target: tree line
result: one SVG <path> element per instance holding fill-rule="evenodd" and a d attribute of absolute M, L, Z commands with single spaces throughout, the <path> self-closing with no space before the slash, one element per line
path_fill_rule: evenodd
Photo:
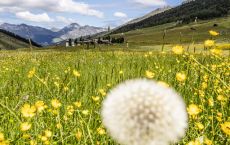
<path fill-rule="evenodd" d="M 116 43 L 120 44 L 119 43 L 121 44 L 125 42 L 125 38 L 123 37 L 112 37 L 109 35 L 102 37 L 94 38 L 90 36 L 88 36 L 77 38 L 74 40 L 75 45 L 76 44 L 86 41 L 97 42 L 95 43 L 101 44 L 105 43 L 105 42 L 114 44 Z M 72 40 L 69 40 L 69 42 L 71 41 L 72 43 Z"/>

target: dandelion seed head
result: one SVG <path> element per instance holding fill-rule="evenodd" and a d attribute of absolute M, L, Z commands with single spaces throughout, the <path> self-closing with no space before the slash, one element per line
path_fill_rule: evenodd
<path fill-rule="evenodd" d="M 119 143 L 127 145 L 166 145 L 170 143 L 176 141 L 185 134 L 185 130 L 187 127 L 187 117 L 186 108 L 182 98 L 173 90 L 169 88 L 160 85 L 156 82 L 143 79 L 145 80 L 135 80 L 127 81 L 114 89 L 109 93 L 103 104 L 102 114 L 103 122 L 108 131 Z"/>

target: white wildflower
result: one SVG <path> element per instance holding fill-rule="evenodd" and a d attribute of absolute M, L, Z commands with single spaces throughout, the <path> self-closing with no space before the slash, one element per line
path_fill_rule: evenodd
<path fill-rule="evenodd" d="M 122 144 L 127 145 L 165 145 L 178 141 L 179 138 L 184 136 L 187 125 L 187 119 L 186 107 L 182 98 L 173 90 L 162 86 L 157 84 L 157 82 L 152 81 L 143 79 L 145 80 L 136 80 L 126 81 L 125 83 L 121 84 L 110 92 L 107 97 L 103 104 L 102 114 L 103 122 L 105 126 L 108 130 L 112 137 Z"/>

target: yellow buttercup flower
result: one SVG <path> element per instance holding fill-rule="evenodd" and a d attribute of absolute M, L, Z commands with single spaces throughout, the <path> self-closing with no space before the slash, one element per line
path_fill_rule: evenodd
<path fill-rule="evenodd" d="M 48 141 L 48 137 L 44 136 L 41 136 L 41 140 L 44 142 Z"/>
<path fill-rule="evenodd" d="M 209 34 L 213 36 L 218 36 L 220 34 L 218 32 L 211 30 L 210 29 Z"/>
<path fill-rule="evenodd" d="M 98 134 L 102 135 L 106 134 L 105 129 L 101 128 L 98 128 L 97 130 Z"/>
<path fill-rule="evenodd" d="M 86 116 L 87 114 L 88 116 L 89 112 L 88 110 L 84 110 L 83 109 L 82 114 Z"/>
<path fill-rule="evenodd" d="M 191 141 L 188 143 L 186 144 L 189 145 L 201 145 L 201 143 L 197 140 L 195 141 Z"/>
<path fill-rule="evenodd" d="M 204 125 L 202 123 L 198 122 L 197 124 L 196 122 L 196 125 L 199 130 L 203 130 L 204 129 Z"/>
<path fill-rule="evenodd" d="M 212 145 L 212 141 L 207 138 L 204 139 L 204 144 L 208 145 Z"/>
<path fill-rule="evenodd" d="M 23 134 L 22 138 L 27 139 L 31 138 L 31 135 L 27 134 Z"/>
<path fill-rule="evenodd" d="M 28 122 L 23 122 L 25 123 L 21 123 L 20 128 L 21 131 L 28 131 L 31 127 L 32 125 Z"/>
<path fill-rule="evenodd" d="M 66 92 L 69 90 L 68 86 L 66 86 L 62 89 Z"/>
<path fill-rule="evenodd" d="M 193 104 L 189 105 L 189 107 L 187 109 L 188 114 L 191 116 L 195 116 L 199 114 L 202 110 L 196 105 L 194 104 Z"/>
<path fill-rule="evenodd" d="M 212 107 L 214 106 L 214 102 L 213 98 L 209 98 L 208 101 L 208 105 Z"/>
<path fill-rule="evenodd" d="M 204 43 L 205 46 L 207 47 L 211 47 L 215 45 L 215 41 L 213 40 L 206 40 Z"/>
<path fill-rule="evenodd" d="M 78 139 L 76 140 L 81 140 L 82 136 L 82 132 L 78 131 L 77 132 L 75 135 L 75 137 Z"/>
<path fill-rule="evenodd" d="M 54 115 L 58 115 L 59 114 L 59 110 L 55 109 L 49 111 Z"/>
<path fill-rule="evenodd" d="M 61 123 L 59 123 L 55 126 L 59 129 L 62 127 Z"/>
<path fill-rule="evenodd" d="M 212 49 L 210 50 L 213 55 L 220 55 L 218 56 L 222 55 L 222 50 L 220 49 L 214 48 L 216 49 Z"/>
<path fill-rule="evenodd" d="M 230 122 L 223 122 L 225 123 L 221 124 L 221 128 L 224 133 L 230 136 Z"/>
<path fill-rule="evenodd" d="M 44 133 L 47 138 L 53 137 L 52 136 L 52 132 L 49 130 L 45 130 L 45 132 Z"/>
<path fill-rule="evenodd" d="M 119 70 L 119 74 L 122 75 L 125 73 L 121 70 L 120 72 Z"/>
<path fill-rule="evenodd" d="M 100 99 L 100 97 L 98 96 L 92 96 L 92 100 L 96 102 L 98 102 Z"/>
<path fill-rule="evenodd" d="M 23 116 L 23 117 L 30 118 L 34 117 L 36 112 L 36 107 L 34 106 L 29 105 L 31 104 L 23 104 L 25 105 L 21 108 L 21 112 Z"/>
<path fill-rule="evenodd" d="M 99 89 L 99 91 L 98 91 L 102 96 L 106 96 L 107 93 L 106 93 L 104 89 Z"/>
<path fill-rule="evenodd" d="M 5 141 L 0 142 L 0 145 L 9 145 L 10 144 L 8 140 L 3 140 Z"/>
<path fill-rule="evenodd" d="M 59 100 L 55 99 L 54 99 L 52 100 L 51 101 L 51 105 L 56 109 L 60 108 L 61 106 L 61 104 Z"/>
<path fill-rule="evenodd" d="M 81 75 L 77 70 L 73 70 L 73 75 L 77 77 L 80 77 Z"/>
<path fill-rule="evenodd" d="M 186 75 L 183 73 L 177 73 L 176 75 L 176 79 L 180 82 L 184 82 L 186 79 Z"/>
<path fill-rule="evenodd" d="M 54 84 L 58 89 L 60 86 L 61 85 L 57 82 L 54 82 Z"/>
<path fill-rule="evenodd" d="M 38 112 L 42 112 L 44 110 L 46 109 L 44 108 L 48 108 L 47 107 L 43 101 L 37 101 L 35 104 L 35 106 Z"/>
<path fill-rule="evenodd" d="M 68 119 L 69 119 L 67 115 L 64 115 L 63 118 L 66 122 Z"/>
<path fill-rule="evenodd" d="M 35 67 L 34 69 L 33 67 L 28 73 L 27 77 L 30 78 L 31 78 L 35 75 L 36 71 Z"/>
<path fill-rule="evenodd" d="M 227 99 L 222 95 L 218 95 L 217 100 L 220 101 L 225 101 Z"/>
<path fill-rule="evenodd" d="M 161 81 L 158 81 L 157 83 L 162 86 L 168 88 L 170 85 L 165 82 Z"/>
<path fill-rule="evenodd" d="M 0 142 L 1 142 L 5 140 L 4 135 L 4 134 L 0 132 Z"/>
<path fill-rule="evenodd" d="M 74 106 L 70 105 L 68 106 L 67 107 L 67 114 L 69 115 L 73 115 L 74 111 Z"/>
<path fill-rule="evenodd" d="M 151 79 L 156 75 L 154 73 L 150 71 L 146 71 L 146 77 L 150 79 Z"/>
<path fill-rule="evenodd" d="M 177 45 L 178 46 L 174 46 L 172 49 L 173 53 L 177 54 L 180 55 L 178 54 L 183 54 L 184 50 L 183 46 Z"/>
<path fill-rule="evenodd" d="M 30 140 L 30 145 L 37 145 L 37 142 L 34 140 Z"/>
<path fill-rule="evenodd" d="M 207 89 L 208 85 L 206 82 L 203 82 L 202 85 L 202 89 Z"/>
<path fill-rule="evenodd" d="M 75 102 L 74 101 L 74 105 L 78 108 L 80 108 L 82 105 L 83 104 L 79 101 Z"/>

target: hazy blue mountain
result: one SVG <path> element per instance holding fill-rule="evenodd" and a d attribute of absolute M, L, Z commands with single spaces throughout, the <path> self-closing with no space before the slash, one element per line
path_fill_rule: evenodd
<path fill-rule="evenodd" d="M 59 35 L 57 35 L 63 39 L 73 38 L 77 38 L 83 36 L 91 35 L 102 32 L 108 30 L 103 28 L 91 26 L 85 25 L 87 26 L 79 26 L 71 24 L 71 25 L 66 27 L 59 31 Z"/>
<path fill-rule="evenodd" d="M 16 25 L 14 24 L 5 23 L 0 25 L 0 29 L 3 29 L 9 31 L 18 35 L 25 38 L 29 38 L 29 37 L 35 41 L 36 42 L 42 45 L 49 45 L 53 43 L 53 39 L 57 38 L 66 39 L 72 38 L 73 39 L 82 36 L 92 35 L 100 32 L 105 31 L 105 29 L 104 28 L 89 26 L 88 25 L 84 26 L 80 26 L 79 24 L 75 23 L 73 23 L 59 30 L 56 28 L 48 29 L 40 27 L 27 25 L 25 24 Z"/>
<path fill-rule="evenodd" d="M 48 29 L 40 27 L 27 25 L 26 24 L 22 24 L 18 25 L 5 23 L 1 25 L 0 24 L 0 28 L 11 32 L 16 34 L 25 38 L 29 38 L 29 37 L 35 41 L 36 42 L 42 45 L 47 45 L 51 43 L 52 43 L 52 39 L 57 36 L 56 33 Z"/>
<path fill-rule="evenodd" d="M 69 32 L 79 28 L 80 27 L 82 27 L 80 25 L 76 23 L 73 23 L 59 30 L 58 33 L 59 36 L 63 35 Z"/>

